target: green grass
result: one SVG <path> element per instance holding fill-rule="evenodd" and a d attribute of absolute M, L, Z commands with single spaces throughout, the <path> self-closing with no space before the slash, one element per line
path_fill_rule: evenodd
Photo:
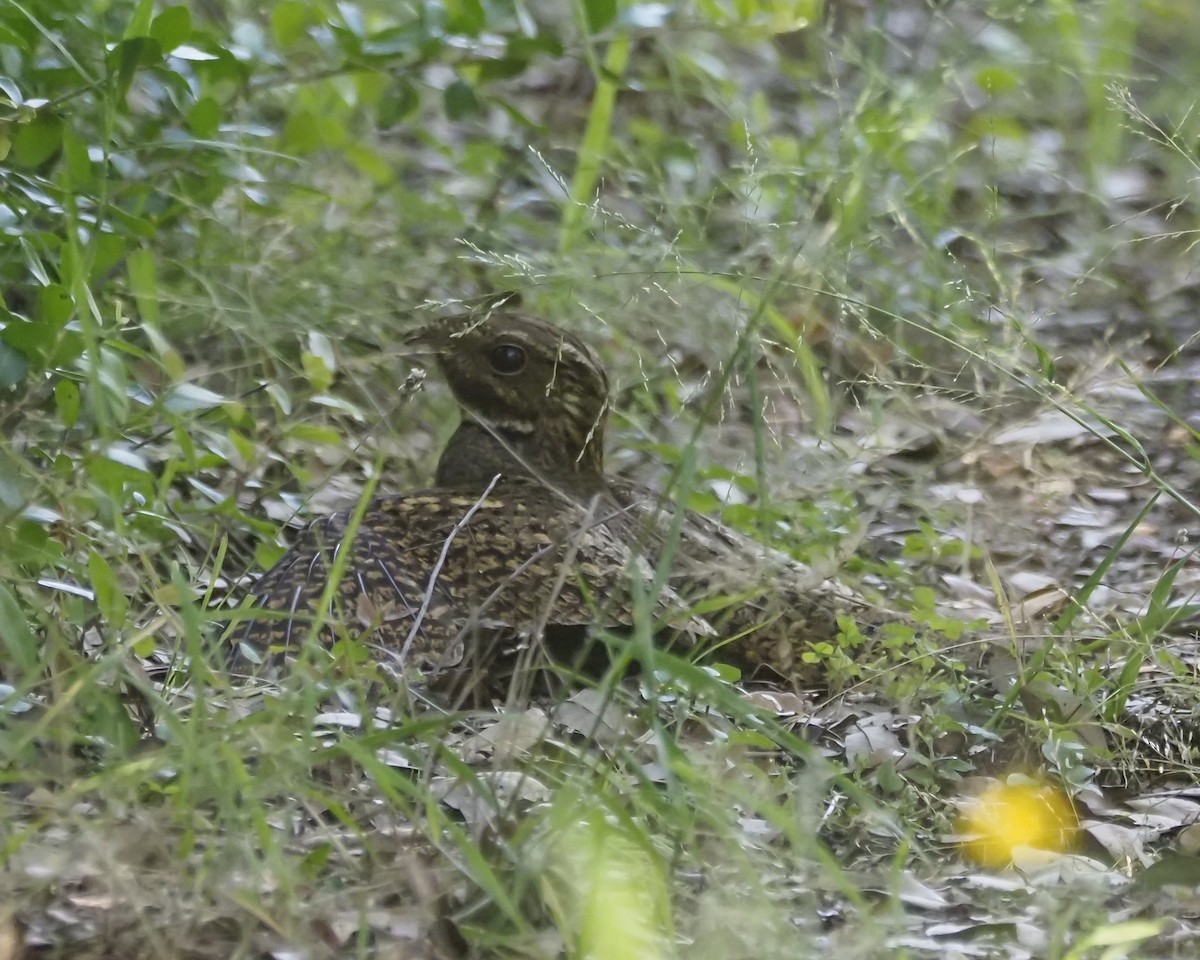
<path fill-rule="evenodd" d="M 937 5 L 911 1 L 880 11 L 839 4 L 838 24 L 776 34 L 806 12 L 776 4 L 698 4 L 650 25 L 655 9 L 588 3 L 531 31 L 516 7 L 299 4 L 157 9 L 146 3 L 12 5 L 0 12 L 4 231 L 0 246 L 0 661 L 8 709 L 0 726 L 4 933 L 57 945 L 48 954 L 164 957 L 375 956 L 433 945 L 437 955 L 547 957 L 924 956 L 927 927 L 975 918 L 938 942 L 1002 950 L 1042 938 L 1034 954 L 1057 958 L 1188 955 L 1150 920 L 1183 912 L 1171 893 L 1128 893 L 1117 878 L 1144 865 L 1091 837 L 1080 850 L 1119 891 L 1005 875 L 983 882 L 953 841 L 957 798 L 1017 769 L 1043 772 L 1117 835 L 1137 818 L 1107 786 L 1121 780 L 1132 797 L 1195 780 L 1195 549 L 1174 533 L 1197 522 L 1194 302 L 1196 40 L 1176 29 L 1172 2 Z M 605 357 L 617 392 L 611 469 L 688 494 L 689 502 L 944 632 L 901 631 L 820 651 L 834 691 L 805 702 L 649 650 L 649 624 L 618 655 L 644 666 L 642 681 L 599 680 L 566 703 L 514 700 L 503 713 L 441 709 L 354 653 L 281 684 L 229 685 L 213 643 L 244 574 L 265 570 L 309 516 L 426 483 L 454 413 L 441 384 L 421 384 L 393 344 L 417 321 L 504 289 L 581 334 Z M 1022 583 L 1038 576 L 1062 586 L 1067 605 L 1034 625 L 1021 620 Z M 1067 439 L 1010 443 L 1003 434 L 1052 409 L 1082 425 Z M 1139 836 L 1148 860 L 1169 852 L 1169 838 Z M 989 625 L 957 636 L 952 624 L 984 613 Z"/>

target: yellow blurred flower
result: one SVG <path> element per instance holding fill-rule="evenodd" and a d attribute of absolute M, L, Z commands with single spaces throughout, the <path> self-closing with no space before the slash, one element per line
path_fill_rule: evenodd
<path fill-rule="evenodd" d="M 1060 789 L 1046 784 L 1031 783 L 1024 778 L 1013 778 L 1014 782 L 996 784 L 965 803 L 957 831 L 964 845 L 964 855 L 979 865 L 999 869 L 1012 863 L 1014 849 L 1028 847 L 1054 852 L 1065 852 L 1073 846 L 1078 825 L 1077 817 L 1068 798 Z"/>

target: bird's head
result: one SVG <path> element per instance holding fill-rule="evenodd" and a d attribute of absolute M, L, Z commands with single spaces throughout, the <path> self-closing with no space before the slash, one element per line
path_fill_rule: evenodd
<path fill-rule="evenodd" d="M 464 472 L 479 468 L 468 461 L 488 454 L 480 446 L 479 427 L 528 471 L 555 482 L 580 477 L 603 480 L 603 432 L 608 409 L 608 383 L 603 368 L 590 350 L 575 336 L 550 323 L 524 314 L 495 311 L 437 320 L 404 339 L 409 352 L 433 354 L 471 428 L 455 436 L 439 464 L 438 483 L 452 482 Z"/>

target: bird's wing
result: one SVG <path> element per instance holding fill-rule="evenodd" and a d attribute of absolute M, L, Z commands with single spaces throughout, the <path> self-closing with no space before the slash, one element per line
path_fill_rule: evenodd
<path fill-rule="evenodd" d="M 673 558 L 670 583 L 686 596 L 706 601 L 707 615 L 727 645 L 720 655 L 753 670 L 763 667 L 790 679 L 814 670 L 804 662 L 804 654 L 818 644 L 831 644 L 839 638 L 844 620 L 853 621 L 866 636 L 889 623 L 913 626 L 910 618 L 874 604 L 837 581 L 717 521 L 680 508 L 648 489 L 622 479 L 611 482 L 613 496 L 645 531 L 644 538 L 660 550 L 670 549 Z"/>
<path fill-rule="evenodd" d="M 609 504 L 587 508 L 550 496 L 542 485 L 511 482 L 485 495 L 439 490 L 381 499 L 368 508 L 351 542 L 347 545 L 348 514 L 336 514 L 309 525 L 286 556 L 253 587 L 253 607 L 272 614 L 237 625 L 232 636 L 240 647 L 294 649 L 311 628 L 334 567 L 340 562 L 341 576 L 321 617 L 329 637 L 342 626 L 405 662 L 447 668 L 461 662 L 465 642 L 481 631 L 537 636 L 549 625 L 630 625 L 631 579 L 655 599 L 650 608 L 658 620 L 697 637 L 713 633 L 709 625 L 689 613 L 670 586 L 656 585 L 655 572 L 645 559 L 631 550 Z"/>

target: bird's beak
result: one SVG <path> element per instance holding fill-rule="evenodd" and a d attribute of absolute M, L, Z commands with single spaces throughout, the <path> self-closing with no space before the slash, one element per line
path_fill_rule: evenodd
<path fill-rule="evenodd" d="M 479 322 L 481 318 L 471 315 L 458 315 L 437 319 L 415 330 L 401 340 L 402 351 L 405 355 L 438 357 L 451 350 L 461 336 Z"/>
<path fill-rule="evenodd" d="M 402 354 L 416 356 L 439 356 L 449 350 L 456 341 L 472 329 L 487 322 L 493 314 L 510 311 L 521 304 L 520 294 L 511 292 L 499 294 L 469 312 L 435 320 L 415 330 L 401 340 Z"/>
<path fill-rule="evenodd" d="M 419 328 L 404 336 L 400 342 L 401 354 L 407 356 L 437 356 L 445 352 L 448 346 L 448 335 L 444 328 L 444 321 L 437 321 Z"/>

